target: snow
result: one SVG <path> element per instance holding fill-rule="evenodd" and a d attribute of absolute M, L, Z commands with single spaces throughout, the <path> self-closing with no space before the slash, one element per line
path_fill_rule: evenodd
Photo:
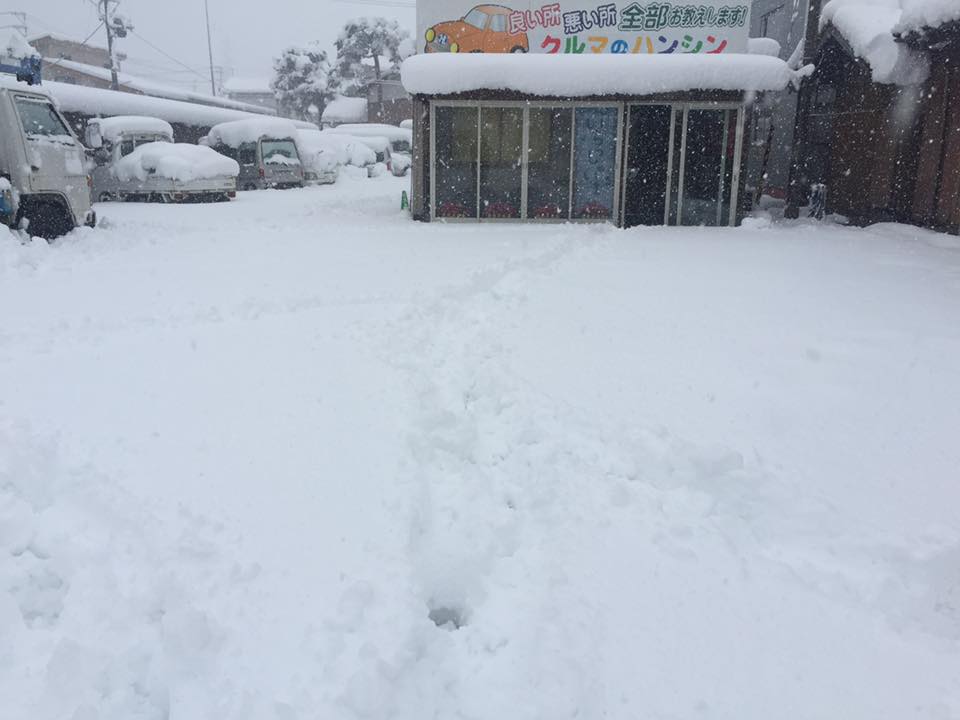
<path fill-rule="evenodd" d="M 405 141 L 412 145 L 412 130 L 399 127 L 387 124 L 377 123 L 346 123 L 330 129 L 329 132 L 338 134 L 343 133 L 356 136 L 374 136 L 387 138 L 390 142 L 401 141 Z"/>
<path fill-rule="evenodd" d="M 400 128 L 408 129 L 412 131 L 413 127 L 413 119 L 408 119 L 401 121 Z"/>
<path fill-rule="evenodd" d="M 258 93 L 269 94 L 273 95 L 273 91 L 270 86 L 270 80 L 267 78 L 249 77 L 240 76 L 236 77 L 232 77 L 223 84 L 224 91 L 230 93 L 253 94 Z"/>
<path fill-rule="evenodd" d="M 187 144 L 177 144 L 170 142 L 151 142 L 139 146 L 131 153 L 123 157 L 112 166 L 112 171 L 118 179 L 124 182 L 138 180 L 142 181 L 154 175 L 184 182 L 202 179 L 210 179 L 228 176 L 237 177 L 239 173 L 239 166 L 237 162 L 218 153 L 209 147 Z"/>
<path fill-rule="evenodd" d="M 750 54 L 771 56 L 772 57 L 779 57 L 781 50 L 781 46 L 779 42 L 772 38 L 763 37 L 759 38 L 748 38 L 748 51 Z"/>
<path fill-rule="evenodd" d="M 480 90 L 509 90 L 540 96 L 574 97 L 617 94 L 641 95 L 692 90 L 731 90 L 768 91 L 785 89 L 794 77 L 793 72 L 780 59 L 761 55 L 583 55 L 463 54 L 438 53 L 418 55 L 407 59 L 402 66 L 402 83 L 410 94 L 448 94 Z"/>
<path fill-rule="evenodd" d="M 117 142 L 123 134 L 163 135 L 173 140 L 173 129 L 169 123 L 158 118 L 142 116 L 115 116 L 113 117 L 97 119 L 96 123 L 99 127 L 101 136 L 105 142 Z"/>
<path fill-rule="evenodd" d="M 359 139 L 346 135 L 333 133 L 329 129 L 321 132 L 307 132 L 308 135 L 320 135 L 324 145 L 337 148 L 338 158 L 342 164 L 363 168 L 376 162 L 376 153 Z M 305 134 L 302 130 L 298 138 Z"/>
<path fill-rule="evenodd" d="M 929 28 L 936 28 L 951 21 L 960 21 L 960 2 L 956 0 L 901 0 L 902 6 L 902 13 L 898 23 L 894 28 L 894 32 L 898 34 L 906 34 L 910 32 L 920 32 Z"/>
<path fill-rule="evenodd" d="M 236 148 L 247 143 L 255 143 L 264 138 L 279 139 L 296 138 L 298 131 L 297 125 L 288 120 L 276 118 L 251 118 L 243 120 L 233 121 L 213 126 L 208 135 L 208 143 L 212 146 L 223 145 Z"/>
<path fill-rule="evenodd" d="M 361 98 L 338 96 L 326 105 L 321 120 L 322 124 L 332 124 L 350 122 L 364 122 L 367 118 L 367 99 Z"/>
<path fill-rule="evenodd" d="M 305 167 L 314 171 L 319 174 L 335 172 L 340 166 L 348 163 L 349 159 L 345 144 L 332 139 L 329 134 L 318 131 L 300 130 L 297 135 L 296 140 L 297 148 Z"/>
<path fill-rule="evenodd" d="M 847 42 L 855 56 L 870 64 L 872 80 L 879 83 L 906 85 L 922 83 L 928 77 L 929 67 L 927 59 L 921 54 L 896 41 L 893 33 L 901 18 L 901 0 L 831 0 L 823 7 L 820 24 L 821 30 L 829 25 L 833 26 Z"/>
<path fill-rule="evenodd" d="M 607 226 L 416 225 L 398 210 L 403 180 L 387 178 L 303 190 L 245 193 L 234 203 L 203 206 L 99 205 L 102 228 L 79 230 L 52 246 L 0 236 L 0 307 L 0 370 L 4 382 L 0 432 L 0 688 L 5 717 L 38 720 L 344 719 L 500 718 L 948 720 L 960 716 L 960 451 L 955 440 L 960 421 L 960 239 L 900 226 L 857 228 L 753 220 L 746 229 L 614 229 Z"/>
<path fill-rule="evenodd" d="M 3 47 L 7 55 L 20 59 L 25 58 L 35 58 L 40 57 L 35 50 L 19 32 L 11 31 Z"/>

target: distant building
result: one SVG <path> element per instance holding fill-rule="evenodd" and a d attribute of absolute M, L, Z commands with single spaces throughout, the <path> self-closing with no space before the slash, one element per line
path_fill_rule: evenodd
<path fill-rule="evenodd" d="M 367 101 L 367 118 L 369 122 L 383 123 L 397 125 L 404 120 L 412 118 L 413 108 L 412 98 L 406 91 L 399 80 L 371 81 L 366 87 Z"/>
<path fill-rule="evenodd" d="M 280 108 L 274 93 L 270 86 L 269 80 L 260 78 L 242 77 L 233 77 L 225 82 L 223 86 L 223 93 L 231 100 L 261 107 L 275 114 L 280 114 Z"/>
<path fill-rule="evenodd" d="M 46 65 L 52 66 L 50 72 L 56 74 L 59 70 L 55 62 L 61 59 L 102 68 L 110 68 L 110 61 L 107 49 L 95 45 L 85 44 L 69 38 L 51 33 L 47 33 L 28 38 L 28 42 L 46 61 Z M 68 75 L 71 79 L 62 79 L 58 77 L 48 77 L 45 69 L 43 78 L 61 82 L 71 82 L 73 76 Z M 73 84 L 86 84 L 80 81 Z M 120 60 L 125 59 L 121 53 Z"/>

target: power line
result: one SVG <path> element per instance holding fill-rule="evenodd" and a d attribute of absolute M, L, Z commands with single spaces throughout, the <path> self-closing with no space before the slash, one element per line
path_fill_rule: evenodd
<path fill-rule="evenodd" d="M 81 47 L 86 46 L 87 44 L 99 30 L 103 25 L 102 21 L 80 44 Z M 48 67 L 55 67 L 59 65 L 65 58 L 60 58 L 50 63 L 49 63 Z"/>

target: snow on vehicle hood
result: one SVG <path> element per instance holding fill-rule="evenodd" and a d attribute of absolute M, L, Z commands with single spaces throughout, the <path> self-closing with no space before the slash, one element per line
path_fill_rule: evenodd
<path fill-rule="evenodd" d="M 113 167 L 113 173 L 120 181 L 145 180 L 152 175 L 164 177 L 183 182 L 227 176 L 237 177 L 239 173 L 239 166 L 237 162 L 218 153 L 209 147 L 161 142 L 153 142 L 139 146 L 133 152 L 119 160 Z"/>

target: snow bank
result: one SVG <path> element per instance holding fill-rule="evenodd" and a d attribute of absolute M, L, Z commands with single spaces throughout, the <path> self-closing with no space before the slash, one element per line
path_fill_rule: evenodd
<path fill-rule="evenodd" d="M 854 55 L 869 64 L 874 82 L 904 85 L 915 84 L 925 81 L 930 67 L 925 57 L 896 41 L 893 33 L 901 18 L 901 0 L 831 0 L 823 8 L 820 23 L 821 30 L 831 24 L 848 44 Z"/>
<path fill-rule="evenodd" d="M 101 118 L 94 121 L 98 126 L 102 137 L 104 141 L 115 142 L 125 133 L 138 134 L 160 134 L 173 139 L 173 129 L 169 123 L 158 118 L 142 116 L 116 116 L 107 118 Z"/>
<path fill-rule="evenodd" d="M 641 95 L 692 90 L 724 90 L 771 91 L 785 89 L 793 78 L 793 73 L 784 62 L 776 58 L 759 55 L 571 55 L 456 54 L 438 53 L 418 55 L 407 59 L 402 66 L 402 82 L 410 94 L 448 94 L 480 90 L 508 90 L 543 96 L 575 97 L 618 94 Z"/>
<path fill-rule="evenodd" d="M 239 176 L 239 166 L 237 162 L 220 154 L 208 147 L 186 144 L 177 144 L 166 142 L 152 142 L 140 146 L 113 165 L 113 172 L 120 181 L 145 180 L 153 174 L 183 182 L 227 176 Z"/>
<path fill-rule="evenodd" d="M 898 23 L 894 28 L 894 32 L 898 34 L 906 34 L 910 32 L 919 32 L 926 28 L 935 28 L 952 21 L 960 21 L 960 0 L 902 0 L 902 13 Z"/>
<path fill-rule="evenodd" d="M 255 143 L 263 138 L 284 139 L 297 137 L 298 129 L 292 121 L 276 118 L 250 118 L 250 119 L 234 121 L 220 124 L 213 127 L 208 134 L 208 141 L 211 146 L 222 145 L 235 148 L 247 143 Z"/>

